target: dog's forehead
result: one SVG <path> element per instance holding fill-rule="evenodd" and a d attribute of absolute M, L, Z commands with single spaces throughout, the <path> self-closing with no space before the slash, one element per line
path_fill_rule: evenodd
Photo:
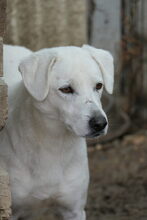
<path fill-rule="evenodd" d="M 54 73 L 57 80 L 62 81 L 72 81 L 76 82 L 89 83 L 99 81 L 103 81 L 101 72 L 99 68 L 99 67 L 95 61 L 87 52 L 82 49 L 78 48 L 71 48 L 67 50 L 66 50 L 59 54 L 59 57 L 57 62 L 54 68 Z"/>

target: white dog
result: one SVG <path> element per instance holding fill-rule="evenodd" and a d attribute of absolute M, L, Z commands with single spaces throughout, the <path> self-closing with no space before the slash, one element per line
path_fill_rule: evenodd
<path fill-rule="evenodd" d="M 104 112 L 100 101 L 103 88 L 104 86 L 108 93 L 112 93 L 113 87 L 113 77 L 114 73 L 112 56 L 106 51 L 94 48 L 85 44 L 82 48 L 78 47 L 61 47 L 49 49 L 44 49 L 34 53 L 29 50 L 22 47 L 4 46 L 4 67 L 5 77 L 9 90 L 9 117 L 6 126 L 0 134 L 0 159 L 1 165 L 9 172 L 12 195 L 13 219 L 23 218 L 32 219 L 44 210 L 43 208 L 39 209 L 41 202 L 51 200 L 55 201 L 59 206 L 59 210 L 64 220 L 86 220 L 84 208 L 86 201 L 89 178 L 86 143 L 85 137 L 94 137 L 106 133 L 107 129 L 107 118 Z"/>

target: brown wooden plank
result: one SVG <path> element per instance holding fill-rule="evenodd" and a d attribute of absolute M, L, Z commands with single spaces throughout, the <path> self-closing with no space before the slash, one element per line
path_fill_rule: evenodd
<path fill-rule="evenodd" d="M 0 77 L 3 76 L 3 39 L 4 38 L 0 37 Z"/>
<path fill-rule="evenodd" d="M 0 0 L 0 36 L 3 36 L 5 31 L 6 19 L 6 0 Z"/>
<path fill-rule="evenodd" d="M 3 38 L 5 30 L 6 18 L 6 0 L 0 0 L 0 77 L 4 75 L 3 74 Z M 6 118 L 7 118 L 7 111 L 8 113 L 7 106 L 7 87 L 3 80 L 0 78 L 0 126 L 0 130 L 4 127 Z"/>
<path fill-rule="evenodd" d="M 6 119 L 7 119 L 8 108 L 7 105 L 7 86 L 1 78 L 0 81 L 0 130 L 4 127 Z"/>

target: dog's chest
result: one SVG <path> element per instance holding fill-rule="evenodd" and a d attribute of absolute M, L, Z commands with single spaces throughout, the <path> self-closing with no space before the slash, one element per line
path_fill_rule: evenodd
<path fill-rule="evenodd" d="M 83 146 L 81 146 L 81 149 L 77 151 L 74 147 L 70 150 L 63 148 L 47 150 L 43 149 L 35 152 L 31 155 L 27 156 L 29 159 L 22 169 L 19 170 L 20 175 L 17 184 L 15 181 L 14 187 L 15 187 L 14 191 L 17 192 L 16 198 L 18 196 L 19 192 L 23 192 L 23 194 L 20 194 L 21 200 L 24 198 L 29 198 L 31 197 L 36 200 L 45 200 L 51 198 L 57 198 L 61 196 L 66 192 L 66 193 L 77 185 L 81 185 L 82 178 L 85 179 L 87 174 L 85 170 L 85 167 L 87 172 L 87 160 L 86 155 L 83 154 L 82 150 Z M 18 191 L 18 185 L 23 188 Z M 86 157 L 86 162 L 85 160 Z"/>

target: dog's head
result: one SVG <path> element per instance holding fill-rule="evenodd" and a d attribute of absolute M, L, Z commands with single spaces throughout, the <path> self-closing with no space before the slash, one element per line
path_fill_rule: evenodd
<path fill-rule="evenodd" d="M 106 91 L 111 94 L 113 90 L 113 80 L 114 76 L 113 59 L 109 52 L 85 45 L 82 48 L 78 47 L 62 47 L 42 50 L 33 54 L 20 63 L 19 69 L 22 75 L 25 87 L 33 98 L 36 100 L 39 105 L 40 111 L 44 111 L 48 116 L 63 123 L 67 129 L 79 136 L 92 137 L 97 136 L 101 134 L 106 133 L 108 125 L 107 118 L 102 108 L 101 101 L 101 97 L 104 86 Z"/>

